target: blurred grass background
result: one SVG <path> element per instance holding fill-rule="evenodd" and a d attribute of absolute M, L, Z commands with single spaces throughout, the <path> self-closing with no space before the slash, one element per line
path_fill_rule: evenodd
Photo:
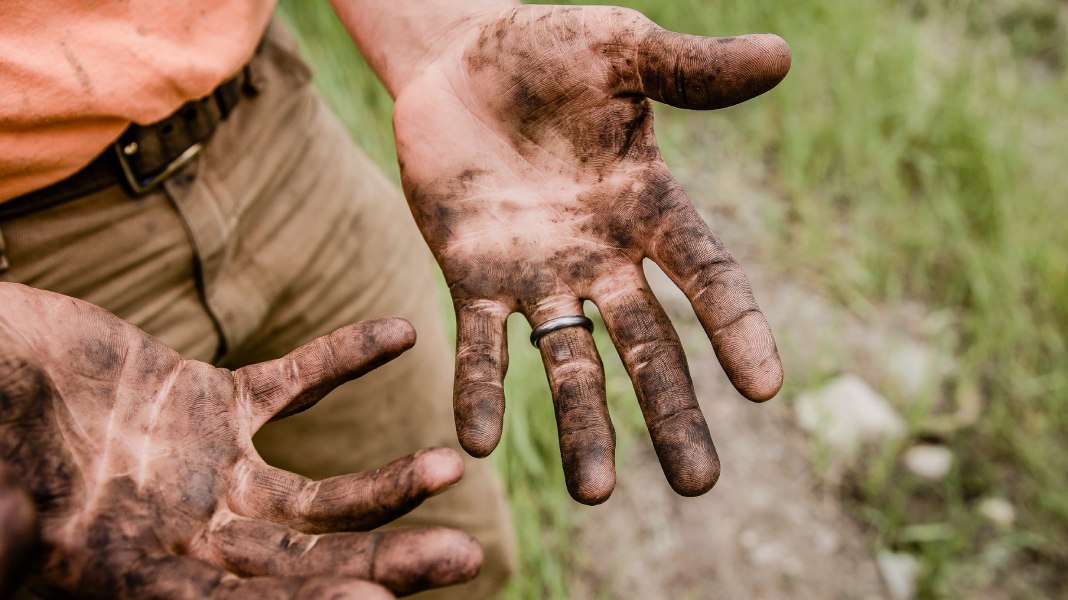
<path fill-rule="evenodd" d="M 641 10 L 666 28 L 713 36 L 772 30 L 788 40 L 794 52 L 793 72 L 771 95 L 700 122 L 742 159 L 761 164 L 765 185 L 786 201 L 787 210 L 766 223 L 770 253 L 790 258 L 790 275 L 813 281 L 844 306 L 861 314 L 880 304 L 916 300 L 953 314 L 960 330 L 954 375 L 929 400 L 933 404 L 965 394 L 979 395 L 984 413 L 973 425 L 950 431 L 915 422 L 915 435 L 937 435 L 957 456 L 955 472 L 935 489 L 916 489 L 876 460 L 855 483 L 847 500 L 879 546 L 912 551 L 923 561 L 921 597 L 959 598 L 1003 575 L 991 567 L 991 555 L 1008 550 L 1026 557 L 1027 568 L 1014 588 L 1023 597 L 1039 597 L 1068 589 L 1068 226 L 1068 4 L 1062 0 L 806 0 L 628 1 L 616 3 Z M 521 549 L 521 574 L 507 591 L 507 598 L 565 597 L 570 557 L 569 532 L 580 507 L 567 497 L 560 472 L 555 426 L 541 367 L 535 355 L 516 346 L 507 384 L 509 403 L 504 441 L 493 457 L 510 492 Z M 390 126 L 391 102 L 335 20 L 327 2 L 282 1 L 282 13 L 298 32 L 322 91 L 362 145 L 388 173 L 396 175 Z M 623 445 L 642 429 L 626 379 L 603 338 L 613 412 Z M 976 513 L 973 500 L 990 495 L 1010 497 L 1017 510 L 1016 526 L 997 532 Z M 683 156 L 685 148 L 673 147 L 694 116 L 656 108 L 665 156 Z M 804 374 L 791 374 L 785 397 L 806 381 Z M 523 343 L 526 327 L 513 322 L 512 343 Z"/>

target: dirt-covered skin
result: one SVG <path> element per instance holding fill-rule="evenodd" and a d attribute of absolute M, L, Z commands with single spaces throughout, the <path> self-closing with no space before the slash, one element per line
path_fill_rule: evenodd
<path fill-rule="evenodd" d="M 772 333 L 738 264 L 699 215 L 662 161 L 653 131 L 651 99 L 684 108 L 713 109 L 733 105 L 769 90 L 785 76 L 791 63 L 789 48 L 775 35 L 708 38 L 667 32 L 635 11 L 611 7 L 520 6 L 471 18 L 454 28 L 455 39 L 399 91 L 394 121 L 403 185 L 413 213 L 449 284 L 457 314 L 456 421 L 461 445 L 475 456 L 489 455 L 500 439 L 504 407 L 502 382 L 507 365 L 504 321 L 511 312 L 522 312 L 534 326 L 559 316 L 581 314 L 583 300 L 594 301 L 630 374 L 664 472 L 673 489 L 684 495 L 701 495 L 713 486 L 719 475 L 719 461 L 697 402 L 678 336 L 648 285 L 640 265 L 645 256 L 655 261 L 687 295 L 732 383 L 748 399 L 762 402 L 776 394 L 784 377 Z M 606 408 L 603 369 L 590 334 L 580 327 L 551 332 L 539 343 L 557 410 L 561 449 L 569 492 L 579 501 L 592 504 L 607 500 L 615 484 L 614 431 Z"/>
<path fill-rule="evenodd" d="M 0 461 L 11 475 L 0 479 L 0 557 L 32 543 L 33 509 L 19 500 L 19 485 L 27 490 L 38 515 L 41 544 L 32 558 L 31 586 L 43 596 L 101 598 L 384 598 L 471 579 L 479 570 L 482 549 L 466 533 L 440 528 L 364 532 L 402 515 L 462 477 L 460 455 L 449 449 L 424 450 L 374 471 L 314 481 L 265 465 L 252 446 L 252 434 L 269 419 L 305 410 L 333 388 L 394 358 L 415 343 L 411 325 L 400 319 L 369 321 L 346 327 L 311 342 L 280 359 L 232 371 L 185 359 L 143 332 L 99 308 L 74 299 L 13 284 L 0 284 Z"/>
<path fill-rule="evenodd" d="M 38 532 L 36 513 L 33 503 L 18 477 L 13 471 L 0 461 L 0 598 L 7 598 L 14 592 L 24 576 L 29 558 L 34 550 Z"/>

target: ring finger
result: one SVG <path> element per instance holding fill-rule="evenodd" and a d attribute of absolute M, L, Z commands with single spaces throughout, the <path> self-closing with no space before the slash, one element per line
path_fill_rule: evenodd
<path fill-rule="evenodd" d="M 577 501 L 590 505 L 603 503 L 612 493 L 615 483 L 614 453 L 615 445 L 615 434 L 608 411 L 605 395 L 605 374 L 591 332 L 580 326 L 571 326 L 551 331 L 540 337 L 536 342 L 544 364 L 554 403 L 565 479 L 570 494 Z M 563 303 L 554 303 L 552 314 L 537 314 L 534 318 L 528 317 L 535 328 L 557 318 L 583 315 L 582 306 L 577 297 Z"/>

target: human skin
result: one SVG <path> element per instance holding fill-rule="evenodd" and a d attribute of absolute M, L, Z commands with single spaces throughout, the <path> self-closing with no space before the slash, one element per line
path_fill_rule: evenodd
<path fill-rule="evenodd" d="M 708 428 L 699 407 L 678 335 L 648 285 L 640 263 L 653 259 L 688 297 L 728 377 L 742 395 L 757 402 L 772 398 L 782 385 L 783 372 L 772 333 L 737 262 L 702 219 L 661 158 L 653 130 L 652 100 L 690 109 L 717 109 L 742 102 L 774 87 L 787 74 L 792 57 L 786 44 L 774 34 L 711 38 L 667 32 L 635 11 L 614 7 L 520 6 L 512 2 L 427 0 L 386 6 L 388 0 L 333 0 L 340 17 L 396 101 L 393 119 L 403 186 L 413 214 L 448 283 L 458 320 L 454 408 L 460 445 L 476 457 L 490 454 L 501 438 L 505 402 L 502 384 L 508 361 L 504 320 L 520 311 L 533 327 L 560 316 L 582 314 L 583 301 L 593 301 L 629 374 L 665 475 L 676 493 L 693 497 L 711 489 L 721 470 Z M 538 344 L 554 399 L 566 483 L 573 498 L 588 505 L 605 501 L 615 487 L 614 432 L 606 406 L 603 368 L 590 332 L 576 326 L 547 334 Z"/>
<path fill-rule="evenodd" d="M 460 479 L 464 468 L 458 452 L 443 448 L 424 450 L 372 471 L 315 481 L 264 464 L 251 443 L 252 436 L 265 422 L 307 409 L 332 389 L 394 358 L 415 343 L 414 329 L 403 319 L 366 320 L 310 342 L 282 358 L 232 371 L 183 358 L 147 334 L 101 309 L 78 300 L 14 284 L 0 284 L 0 567 L 0 596 L 18 584 L 21 557 L 31 568 L 30 587 L 46 597 L 125 598 L 384 598 L 471 579 L 479 569 L 483 553 L 475 540 L 464 532 L 442 528 L 370 530 L 395 519 Z"/>

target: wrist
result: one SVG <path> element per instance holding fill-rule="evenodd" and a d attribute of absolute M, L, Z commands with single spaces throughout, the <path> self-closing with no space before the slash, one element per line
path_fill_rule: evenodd
<path fill-rule="evenodd" d="M 434 62 L 454 48 L 481 24 L 519 5 L 518 0 L 471 0 L 460 3 L 449 0 L 427 0 L 393 4 L 387 0 L 331 0 L 337 14 L 373 70 L 394 98 L 430 64 Z"/>

